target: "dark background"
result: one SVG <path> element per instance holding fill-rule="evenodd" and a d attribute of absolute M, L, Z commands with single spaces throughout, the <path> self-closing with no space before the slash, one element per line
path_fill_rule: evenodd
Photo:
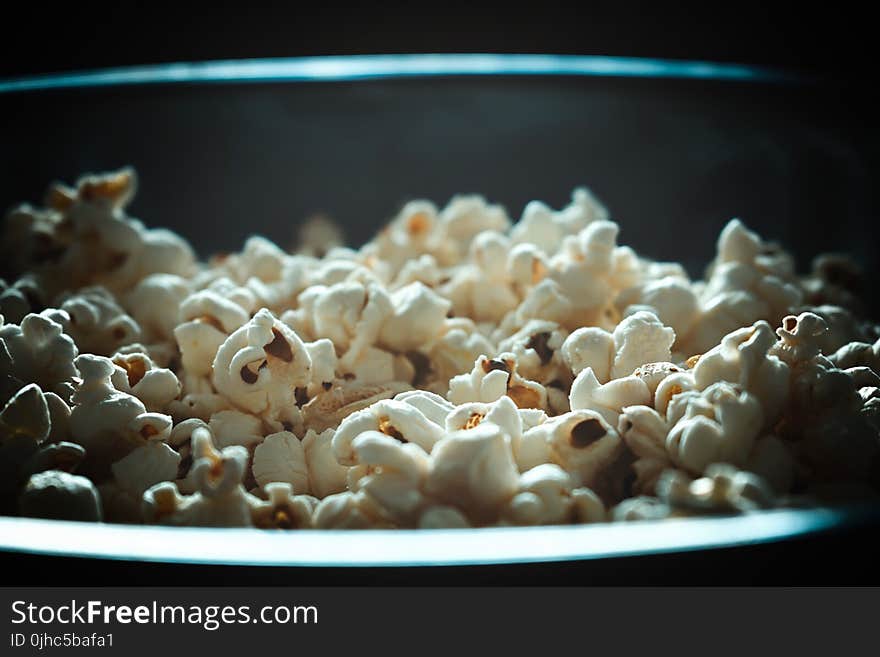
<path fill-rule="evenodd" d="M 782 66 L 841 75 L 841 63 L 850 71 L 867 72 L 874 62 L 869 50 L 876 37 L 864 3 L 712 2 L 562 2 L 555 0 L 536 2 L 407 2 L 388 0 L 383 2 L 169 3 L 121 0 L 111 3 L 69 2 L 56 6 L 33 2 L 16 3 L 14 14 L 7 14 L 2 31 L 0 75 L 9 76 L 82 68 L 188 60 L 340 54 L 430 52 L 468 52 L 593 54 L 698 59 Z"/>

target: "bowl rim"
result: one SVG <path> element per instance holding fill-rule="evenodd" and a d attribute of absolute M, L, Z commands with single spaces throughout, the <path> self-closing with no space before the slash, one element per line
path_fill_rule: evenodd
<path fill-rule="evenodd" d="M 722 63 L 709 61 L 586 55 L 521 54 L 428 54 L 354 55 L 243 59 L 169 63 L 96 69 L 0 79 L 0 94 L 60 89 L 159 84 L 350 81 L 390 78 L 453 76 L 564 76 L 754 82 L 763 83 L 804 83 L 812 81 L 809 77 L 789 70 L 734 63 Z"/>
<path fill-rule="evenodd" d="M 276 532 L 249 528 L 189 528 L 103 524 L 0 516 L 0 551 L 50 556 L 183 564 L 253 566 L 324 567 L 402 567 L 495 565 L 590 560 L 738 547 L 814 536 L 880 521 L 878 507 L 849 507 L 771 510 L 736 516 L 690 518 L 584 525 L 433 530 L 312 530 Z"/>

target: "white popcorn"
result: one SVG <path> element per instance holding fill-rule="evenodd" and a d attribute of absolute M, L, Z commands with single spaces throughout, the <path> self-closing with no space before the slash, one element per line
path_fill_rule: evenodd
<path fill-rule="evenodd" d="M 197 263 L 190 246 L 170 231 L 148 229 L 124 212 L 137 183 L 132 170 L 51 186 L 44 209 L 20 206 L 8 214 L 1 229 L 6 278 L 0 287 L 0 512 L 184 525 L 257 527 L 265 529 L 441 528 L 574 523 L 753 511 L 783 503 L 792 492 L 824 495 L 874 481 L 880 468 L 880 326 L 866 321 L 857 290 L 865 281 L 856 264 L 838 256 L 819 256 L 808 277 L 797 277 L 793 257 L 733 219 L 722 231 L 704 280 L 691 280 L 682 265 L 645 259 L 617 241 L 620 228 L 586 188 L 576 189 L 568 206 L 557 211 L 535 200 L 512 226 L 505 209 L 478 196 L 455 196 L 441 212 L 429 200 L 408 202 L 386 228 L 361 248 L 342 247 L 341 233 L 324 220 L 303 230 L 300 252 L 291 255 L 263 237 L 251 236 L 240 249 Z M 39 473 L 78 469 L 87 485 L 62 475 Z"/>
<path fill-rule="evenodd" d="M 431 459 L 431 468 L 425 484 L 425 492 L 441 503 L 453 506 L 465 512 L 471 521 L 477 524 L 490 523 L 498 516 L 502 507 L 516 492 L 518 485 L 518 472 L 507 437 L 498 426 L 487 422 L 483 422 L 475 428 L 450 434 L 435 446 Z"/>
<path fill-rule="evenodd" d="M 64 334 L 62 325 L 42 315 L 28 314 L 19 325 L 5 323 L 0 328 L 0 375 L 13 377 L 21 382 L 38 384 L 42 390 L 56 392 L 63 400 L 69 400 L 73 381 L 78 373 L 74 361 L 78 353 L 75 343 L 69 336 Z"/>
<path fill-rule="evenodd" d="M 39 284 L 33 279 L 29 277 L 21 277 L 10 286 L 4 279 L 0 278 L 0 313 L 8 323 L 19 324 L 27 314 L 38 311 L 43 305 Z"/>
<path fill-rule="evenodd" d="M 570 521 L 574 515 L 574 501 L 572 497 L 572 484 L 570 476 L 559 466 L 551 464 L 542 464 L 520 475 L 518 491 L 509 502 L 504 514 L 513 524 L 526 525 L 561 524 Z"/>
<path fill-rule="evenodd" d="M 752 473 L 740 471 L 728 464 L 714 464 L 706 468 L 705 476 L 693 481 L 678 471 L 671 470 L 664 473 L 657 485 L 659 498 L 672 507 L 686 511 L 709 512 L 746 512 L 773 507 L 775 497 L 772 490 L 762 478 Z"/>
<path fill-rule="evenodd" d="M 38 385 L 32 383 L 21 388 L 5 405 L 0 413 L 0 430 L 4 439 L 19 437 L 25 438 L 36 444 L 43 442 L 49 435 L 51 428 L 51 417 L 46 397 Z"/>
<path fill-rule="evenodd" d="M 403 351 L 415 349 L 434 340 L 447 313 L 451 307 L 451 303 L 439 296 L 421 283 L 414 282 L 398 290 L 391 295 L 391 301 L 394 309 L 393 314 L 385 319 L 379 334 L 379 342 L 387 348 L 396 351 Z"/>
<path fill-rule="evenodd" d="M 480 334 L 472 321 L 459 318 L 445 320 L 437 341 L 431 348 L 428 354 L 428 362 L 431 370 L 426 384 L 434 383 L 437 387 L 431 391 L 440 394 L 447 394 L 449 387 L 449 382 L 453 377 L 470 371 L 475 361 L 483 354 L 494 352 L 494 345 L 484 336 Z"/>
<path fill-rule="evenodd" d="M 194 375 L 209 376 L 212 371 L 212 364 L 217 351 L 230 334 L 248 321 L 249 315 L 239 304 L 214 291 L 202 290 L 187 297 L 180 305 L 180 318 L 182 322 L 173 329 L 174 335 L 181 352 L 182 364 L 188 373 Z"/>
<path fill-rule="evenodd" d="M 267 485 L 273 482 L 280 482 L 289 484 L 296 495 L 310 492 L 309 473 L 304 446 L 301 442 L 292 432 L 284 431 L 269 435 L 255 448 L 252 467 L 254 477 L 257 483 L 265 490 Z"/>
<path fill-rule="evenodd" d="M 620 494 L 615 475 L 625 456 L 625 446 L 615 429 L 598 413 L 588 410 L 578 410 L 551 419 L 529 432 L 542 435 L 551 448 L 551 460 L 571 475 L 575 485 L 590 488 L 604 498 L 617 498 Z"/>
<path fill-rule="evenodd" d="M 627 446 L 637 458 L 632 466 L 636 476 L 632 490 L 637 494 L 654 494 L 658 478 L 665 469 L 673 466 L 665 446 L 669 428 L 665 418 L 655 410 L 647 406 L 636 405 L 624 408 L 619 418 L 617 430 Z"/>
<path fill-rule="evenodd" d="M 507 353 L 513 353 L 517 362 L 517 370 L 523 377 L 544 384 L 563 379 L 570 379 L 561 349 L 568 336 L 567 332 L 554 323 L 538 320 L 530 320 L 517 332 L 499 342 L 499 351 Z"/>
<path fill-rule="evenodd" d="M 447 418 L 457 407 L 439 395 L 428 391 L 418 390 L 412 390 L 399 393 L 393 399 L 407 403 L 421 411 L 424 416 L 439 426 L 446 426 Z"/>
<path fill-rule="evenodd" d="M 829 355 L 829 360 L 837 367 L 841 369 L 848 369 L 854 367 L 868 367 L 876 373 L 880 373 L 880 338 L 872 344 L 864 342 L 851 342 L 841 347 L 836 351 Z"/>
<path fill-rule="evenodd" d="M 360 493 L 383 519 L 397 526 L 414 526 L 425 503 L 425 496 L 422 490 L 430 465 L 430 459 L 423 449 L 412 443 L 405 444 L 378 431 L 367 431 L 360 434 L 351 445 L 359 468 L 349 486 L 352 490 Z"/>
<path fill-rule="evenodd" d="M 439 217 L 445 236 L 458 244 L 460 254 L 465 252 L 468 246 L 475 236 L 485 231 L 506 232 L 510 227 L 510 221 L 505 210 L 501 205 L 489 205 L 483 197 L 475 195 L 454 196 L 442 211 Z"/>
<path fill-rule="evenodd" d="M 237 406 L 246 411 L 279 421 L 293 419 L 292 410 L 296 406 L 295 391 L 297 387 L 306 387 L 310 381 L 311 359 L 301 340 L 291 329 L 273 317 L 268 310 L 262 309 L 249 322 L 232 333 L 218 350 L 214 360 L 212 380 L 217 390 Z"/>
<path fill-rule="evenodd" d="M 658 384 L 653 396 L 653 406 L 661 415 L 666 416 L 670 402 L 677 395 L 688 391 L 697 390 L 697 386 L 692 371 L 685 371 L 670 374 L 664 377 Z"/>
<path fill-rule="evenodd" d="M 663 324 L 672 328 L 676 336 L 687 336 L 697 320 L 699 312 L 699 301 L 687 279 L 671 276 L 667 276 L 657 280 L 647 281 L 644 285 L 632 288 L 621 293 L 616 302 L 625 315 L 629 315 L 627 308 L 647 308 L 656 315 Z"/>
<path fill-rule="evenodd" d="M 179 276 L 159 273 L 145 277 L 123 298 L 122 303 L 126 310 L 141 328 L 146 339 L 165 341 L 173 340 L 173 332 L 178 323 L 181 304 L 190 293 L 190 286 L 187 280 Z"/>
<path fill-rule="evenodd" d="M 588 368 L 592 369 L 599 382 L 606 383 L 609 379 L 615 352 L 614 340 L 612 334 L 598 327 L 584 327 L 573 331 L 565 340 L 561 348 L 562 357 L 575 376 Z"/>
<path fill-rule="evenodd" d="M 444 437 L 445 433 L 443 428 L 432 422 L 415 407 L 402 401 L 389 399 L 377 401 L 368 407 L 351 414 L 341 422 L 332 440 L 333 449 L 339 463 L 343 465 L 353 465 L 357 463 L 353 445 L 358 436 L 364 432 L 375 431 L 391 437 L 402 442 L 416 444 L 426 452 L 430 452 L 437 441 Z"/>
<path fill-rule="evenodd" d="M 615 354 L 610 374 L 613 380 L 631 375 L 636 368 L 647 363 L 669 361 L 671 356 L 671 347 L 675 339 L 675 332 L 661 323 L 653 313 L 641 311 L 623 319 L 613 332 Z"/>
<path fill-rule="evenodd" d="M 790 365 L 809 360 L 821 353 L 820 338 L 827 330 L 827 325 L 821 317 L 813 313 L 806 312 L 796 317 L 792 315 L 786 316 L 782 322 L 782 326 L 775 331 L 780 339 L 769 352 L 776 356 Z"/>
<path fill-rule="evenodd" d="M 503 353 L 491 360 L 483 354 L 477 359 L 470 373 L 457 376 L 450 380 L 448 399 L 456 405 L 470 401 L 491 402 L 506 394 L 521 408 L 547 408 L 547 393 L 543 386 L 525 379 L 518 374 L 516 357 L 510 353 Z"/>
<path fill-rule="evenodd" d="M 322 499 L 313 512 L 313 521 L 316 529 L 349 529 L 388 528 L 394 526 L 378 517 L 377 512 L 363 492 L 353 493 L 349 491 L 334 494 Z"/>
<path fill-rule="evenodd" d="M 616 426 L 618 418 L 624 406 L 645 405 L 651 403 L 651 393 L 645 381 L 640 377 L 633 375 L 611 380 L 604 384 L 599 383 L 592 369 L 588 367 L 578 375 L 572 385 L 570 395 L 570 406 L 572 410 L 588 409 L 597 412 L 612 426 Z"/>
<path fill-rule="evenodd" d="M 122 354 L 118 353 L 113 356 L 112 361 L 116 368 L 111 378 L 112 382 L 117 389 L 132 395 L 141 400 L 148 410 L 155 412 L 163 412 L 168 408 L 169 404 L 179 396 L 181 389 L 181 385 L 174 373 L 167 369 L 156 367 L 150 358 L 142 353 Z"/>
<path fill-rule="evenodd" d="M 338 463 L 332 448 L 332 440 L 335 433 L 334 429 L 327 429 L 320 433 L 309 428 L 302 441 L 302 447 L 304 448 L 310 492 L 320 498 L 344 491 L 347 484 L 347 475 L 349 468 Z"/>
<path fill-rule="evenodd" d="M 259 502 L 249 495 L 241 485 L 248 459 L 247 451 L 241 446 L 228 447 L 219 452 L 213 447 L 209 430 L 202 428 L 194 430 L 192 437 L 193 461 L 191 473 L 198 492 L 183 498 L 174 483 L 166 482 L 157 484 L 144 492 L 143 513 L 146 521 L 160 524 L 206 526 L 252 526 L 252 510 Z"/>
<path fill-rule="evenodd" d="M 467 518 L 457 509 L 451 506 L 439 505 L 429 507 L 423 511 L 419 519 L 418 526 L 419 529 L 452 529 L 469 528 L 471 525 Z"/>
<path fill-rule="evenodd" d="M 94 484 L 87 478 L 62 471 L 51 470 L 32 475 L 20 496 L 18 505 L 19 513 L 24 516 L 65 520 L 92 521 L 102 521 L 102 514 L 100 498 Z"/>
<path fill-rule="evenodd" d="M 520 297 L 524 297 L 529 290 L 542 281 L 549 271 L 549 262 L 547 257 L 541 249 L 530 243 L 521 243 L 512 247 L 507 256 L 507 276 Z"/>
<path fill-rule="evenodd" d="M 110 379 L 116 368 L 108 358 L 85 354 L 77 357 L 76 364 L 82 378 L 82 382 L 72 397 L 74 404 L 70 417 L 70 431 L 72 440 L 86 448 L 87 458 L 83 466 L 83 473 L 99 479 L 108 476 L 111 465 L 148 441 L 156 439 L 163 440 L 170 434 L 172 422 L 171 418 L 165 415 L 148 412 L 142 402 L 133 396 L 115 389 Z"/>
<path fill-rule="evenodd" d="M 670 423 L 674 423 L 667 437 L 666 443 L 667 451 L 675 464 L 695 474 L 702 474 L 710 463 L 723 462 L 742 467 L 746 461 L 763 423 L 763 413 L 759 401 L 751 394 L 722 381 L 711 385 L 701 393 L 687 392 L 676 396 L 672 401 L 668 411 Z"/>
<path fill-rule="evenodd" d="M 751 326 L 739 329 L 725 336 L 719 345 L 710 350 L 699 358 L 693 370 L 694 379 L 698 389 L 704 389 L 714 383 L 722 380 L 737 384 L 757 397 L 764 409 L 765 425 L 774 426 L 788 398 L 790 372 L 788 364 L 771 353 L 776 341 L 772 330 L 767 322 L 759 321 Z"/>
<path fill-rule="evenodd" d="M 99 287 L 82 289 L 73 294 L 60 297 L 60 311 L 44 311 L 65 327 L 65 331 L 74 339 L 80 352 L 110 356 L 122 346 L 140 340 L 142 330 L 135 320 L 128 315 L 107 290 Z"/>

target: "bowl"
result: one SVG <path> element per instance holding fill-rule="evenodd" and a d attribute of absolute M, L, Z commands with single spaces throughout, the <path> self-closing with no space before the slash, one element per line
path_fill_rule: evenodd
<path fill-rule="evenodd" d="M 236 248 L 254 232 L 288 245 L 304 218 L 321 212 L 339 221 L 353 245 L 368 239 L 407 199 L 428 198 L 441 205 L 456 193 L 477 192 L 505 205 L 513 218 L 534 198 L 560 208 L 576 186 L 587 185 L 610 209 L 625 243 L 653 259 L 681 261 L 696 276 L 711 259 L 719 230 L 733 216 L 792 251 L 803 270 L 820 251 L 844 251 L 856 257 L 875 280 L 880 262 L 873 236 L 878 207 L 877 175 L 880 152 L 858 86 L 751 67 L 694 62 L 570 56 L 484 55 L 406 55 L 234 61 L 135 67 L 0 81 L 1 205 L 40 200 L 50 180 L 74 181 L 81 173 L 131 165 L 138 170 L 140 190 L 129 211 L 150 226 L 171 228 L 185 236 L 203 255 Z M 464 530 L 260 533 L 253 531 L 118 526 L 0 517 L 0 547 L 9 572 L 20 578 L 127 577 L 129 581 L 202 581 L 221 571 L 225 582 L 273 578 L 319 581 L 324 576 L 393 582 L 511 581 L 537 573 L 596 582 L 693 582 L 695 576 L 749 582 L 756 564 L 772 565 L 770 579 L 801 581 L 797 561 L 836 551 L 851 557 L 805 574 L 859 578 L 862 569 L 853 547 L 879 526 L 877 508 L 784 509 L 742 516 L 587 526 Z"/>

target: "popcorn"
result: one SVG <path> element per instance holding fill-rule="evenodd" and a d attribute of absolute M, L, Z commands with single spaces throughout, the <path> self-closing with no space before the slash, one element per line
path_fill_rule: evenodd
<path fill-rule="evenodd" d="M 370 431 L 378 432 L 404 443 L 414 443 L 426 452 L 430 452 L 437 441 L 444 437 L 443 428 L 432 422 L 415 407 L 404 402 L 390 399 L 377 401 L 366 408 L 355 412 L 343 420 L 332 439 L 333 450 L 339 463 L 343 465 L 355 465 L 357 462 L 354 450 L 354 442 L 360 434 Z"/>
<path fill-rule="evenodd" d="M 149 411 L 162 412 L 180 395 L 181 385 L 174 373 L 167 369 L 156 367 L 150 358 L 142 353 L 123 354 L 118 353 L 113 356 L 112 361 L 116 368 L 111 377 L 114 386 L 119 390 L 130 394 L 141 400 Z"/>
<path fill-rule="evenodd" d="M 671 347 L 675 339 L 675 332 L 661 323 L 653 313 L 640 311 L 622 320 L 613 333 L 615 352 L 610 374 L 611 378 L 617 379 L 631 375 L 636 368 L 647 363 L 669 361 L 671 354 Z"/>
<path fill-rule="evenodd" d="M 302 446 L 304 450 L 310 491 L 319 498 L 323 498 L 329 495 L 342 492 L 346 490 L 348 467 L 338 464 L 332 446 L 332 440 L 335 433 L 334 429 L 327 429 L 320 433 L 310 428 L 302 439 Z"/>
<path fill-rule="evenodd" d="M 532 431 L 544 436 L 551 449 L 551 460 L 570 474 L 575 485 L 590 488 L 606 501 L 622 496 L 620 485 L 623 479 L 615 476 L 618 469 L 627 469 L 623 461 L 627 458 L 624 444 L 615 429 L 598 413 L 588 410 L 576 410 L 546 422 Z"/>
<path fill-rule="evenodd" d="M 386 228 L 361 248 L 343 247 L 339 228 L 321 219 L 301 229 L 299 253 L 289 253 L 263 237 L 251 236 L 241 248 L 198 263 L 190 246 L 170 231 L 148 229 L 124 212 L 137 184 L 133 170 L 127 169 L 50 188 L 43 208 L 20 206 L 8 214 L 1 230 L 6 279 L 0 281 L 0 512 L 110 521 L 273 529 L 440 528 L 558 524 L 748 512 L 790 503 L 792 493 L 810 492 L 813 501 L 861 496 L 880 480 L 880 326 L 865 320 L 864 279 L 856 264 L 838 255 L 818 257 L 809 276 L 798 277 L 792 256 L 734 220 L 725 225 L 704 280 L 691 280 L 681 264 L 648 260 L 618 242 L 620 227 L 589 191 L 580 187 L 561 211 L 535 200 L 512 226 L 505 209 L 478 196 L 456 196 L 441 210 L 429 201 L 408 202 Z"/>
<path fill-rule="evenodd" d="M 570 379 L 560 351 L 569 334 L 553 322 L 546 322 L 539 320 L 531 320 L 517 332 L 499 342 L 499 351 L 511 353 L 516 357 L 518 371 L 525 377 L 543 384 L 562 379 Z"/>
<path fill-rule="evenodd" d="M 651 403 L 651 394 L 649 388 L 641 377 L 633 375 L 611 380 L 607 383 L 601 385 L 590 367 L 580 373 L 572 384 L 570 396 L 570 406 L 572 410 L 588 409 L 600 414 L 610 425 L 616 425 L 623 407 Z"/>
<path fill-rule="evenodd" d="M 248 494 L 241 485 L 248 459 L 247 450 L 240 446 L 231 446 L 219 451 L 213 447 L 209 430 L 200 427 L 192 433 L 193 462 L 192 476 L 198 490 L 192 496 L 181 496 L 175 484 L 168 482 L 158 483 L 144 492 L 143 511 L 145 521 L 160 524 L 203 526 L 249 526 L 253 524 L 252 511 L 260 502 Z"/>
<path fill-rule="evenodd" d="M 330 495 L 322 499 L 315 509 L 313 516 L 314 527 L 318 529 L 348 529 L 387 528 L 391 526 L 388 522 L 376 517 L 376 512 L 367 501 L 363 492 L 355 493 L 347 491 Z"/>
<path fill-rule="evenodd" d="M 497 518 L 504 504 L 510 500 L 518 489 L 518 472 L 508 440 L 503 431 L 496 425 L 485 422 L 473 429 L 451 433 L 436 445 L 432 453 L 430 469 L 425 484 L 425 492 L 438 502 L 456 507 L 466 513 L 470 521 L 475 524 L 491 523 Z"/>
<path fill-rule="evenodd" d="M 12 377 L 23 383 L 37 383 L 43 390 L 55 392 L 64 400 L 69 400 L 73 387 L 73 380 L 78 375 L 74 361 L 78 353 L 75 343 L 69 336 L 64 334 L 62 325 L 43 315 L 28 314 L 19 325 L 7 324 L 0 326 L 0 376 Z"/>
<path fill-rule="evenodd" d="M 573 517 L 572 483 L 568 473 L 558 466 L 551 464 L 542 464 L 521 474 L 517 494 L 511 499 L 504 514 L 513 524 L 528 525 L 563 524 Z"/>
<path fill-rule="evenodd" d="M 694 380 L 698 389 L 704 389 L 716 382 L 723 380 L 738 384 L 744 389 L 755 395 L 762 403 L 766 426 L 774 425 L 783 409 L 788 396 L 790 369 L 787 363 L 770 352 L 777 347 L 772 330 L 767 322 L 759 321 L 749 327 L 744 327 L 725 336 L 720 344 L 700 357 L 693 369 Z"/>
<path fill-rule="evenodd" d="M 666 450 L 666 440 L 670 429 L 665 417 L 649 406 L 637 405 L 624 408 L 619 418 L 617 429 L 625 444 L 636 457 L 632 467 L 636 478 L 631 486 L 636 494 L 653 494 L 658 480 L 663 471 L 672 466 L 671 460 Z"/>
<path fill-rule="evenodd" d="M 460 404 L 469 401 L 491 402 L 506 394 L 521 408 L 545 408 L 547 404 L 546 390 L 541 385 L 523 378 L 517 372 L 517 361 L 515 355 L 503 352 L 498 358 L 490 359 L 483 354 L 477 359 L 470 373 L 453 377 L 450 381 L 449 400 L 456 404 Z"/>
<path fill-rule="evenodd" d="M 178 324 L 180 306 L 190 294 L 190 285 L 186 279 L 176 275 L 159 273 L 147 276 L 122 298 L 122 304 L 128 313 L 142 330 L 144 339 L 167 342 L 174 339 L 174 330 Z"/>
<path fill-rule="evenodd" d="M 116 368 L 110 360 L 103 357 L 84 354 L 77 357 L 75 362 L 83 381 L 72 396 L 73 406 L 70 417 L 70 432 L 72 440 L 86 448 L 87 458 L 83 465 L 83 473 L 100 480 L 110 475 L 110 465 L 150 440 L 167 438 L 170 433 L 172 422 L 171 418 L 165 415 L 148 412 L 143 403 L 135 397 L 114 388 L 111 378 Z"/>
<path fill-rule="evenodd" d="M 764 480 L 754 474 L 740 471 L 726 464 L 715 464 L 708 467 L 704 477 L 693 481 L 678 471 L 672 470 L 665 472 L 658 483 L 658 494 L 660 499 L 671 506 L 685 511 L 708 512 L 746 512 L 773 507 L 775 495 Z"/>
<path fill-rule="evenodd" d="M 93 483 L 88 478 L 61 471 L 52 470 L 31 475 L 19 499 L 19 513 L 24 516 L 55 519 L 101 522 L 102 518 L 100 499 Z"/>
<path fill-rule="evenodd" d="M 667 412 L 668 418 L 672 426 L 666 440 L 666 448 L 674 464 L 696 474 L 702 474 L 711 463 L 722 462 L 740 466 L 745 463 L 763 422 L 763 413 L 759 401 L 751 394 L 722 381 L 711 385 L 701 393 L 689 392 L 678 395 L 673 399 Z"/>
<path fill-rule="evenodd" d="M 45 311 L 63 326 L 65 330 L 75 341 L 80 352 L 109 356 L 123 346 L 138 341 L 141 337 L 141 327 L 123 309 L 106 289 L 98 287 L 81 289 L 74 294 L 64 295 L 59 298 L 60 311 Z"/>
<path fill-rule="evenodd" d="M 614 339 L 611 333 L 597 327 L 585 327 L 573 331 L 565 340 L 561 348 L 562 357 L 575 376 L 579 375 L 583 370 L 590 368 L 598 380 L 603 383 L 608 382 L 615 353 Z"/>
<path fill-rule="evenodd" d="M 304 446 L 292 432 L 283 431 L 269 435 L 255 448 L 252 467 L 255 481 L 265 490 L 268 485 L 274 482 L 287 483 L 295 494 L 307 493 L 310 489 L 309 482 L 309 473 Z"/>
<path fill-rule="evenodd" d="M 432 342 L 452 304 L 439 296 L 421 283 L 415 282 L 394 292 L 390 298 L 395 312 L 383 322 L 379 335 L 379 342 L 387 348 L 396 351 L 403 351 L 415 349 L 426 343 Z"/>
<path fill-rule="evenodd" d="M 218 350 L 214 359 L 212 380 L 218 392 L 224 395 L 235 405 L 248 412 L 265 416 L 267 420 L 281 421 L 294 419 L 292 408 L 296 407 L 295 391 L 297 387 L 306 387 L 310 381 L 311 359 L 301 340 L 289 327 L 279 321 L 266 309 L 261 309 L 249 322 L 232 333 Z"/>
<path fill-rule="evenodd" d="M 430 459 L 424 450 L 414 443 L 403 443 L 378 431 L 367 431 L 360 434 L 351 444 L 358 467 L 349 471 L 349 488 L 361 494 L 383 519 L 397 526 L 414 526 L 425 503 L 425 496 L 422 490 L 430 465 Z"/>
<path fill-rule="evenodd" d="M 316 498 L 306 495 L 295 495 L 291 485 L 283 482 L 274 482 L 263 486 L 268 500 L 263 503 L 258 503 L 253 507 L 252 518 L 254 526 L 263 529 L 307 529 L 312 527 L 312 515 L 318 502 Z"/>
<path fill-rule="evenodd" d="M 377 401 L 393 397 L 398 393 L 411 389 L 408 385 L 396 382 L 381 384 L 365 384 L 354 381 L 348 382 L 344 381 L 333 384 L 330 389 L 318 394 L 302 407 L 303 422 L 305 426 L 319 432 L 336 427 L 346 418 L 355 412 L 366 408 Z"/>

